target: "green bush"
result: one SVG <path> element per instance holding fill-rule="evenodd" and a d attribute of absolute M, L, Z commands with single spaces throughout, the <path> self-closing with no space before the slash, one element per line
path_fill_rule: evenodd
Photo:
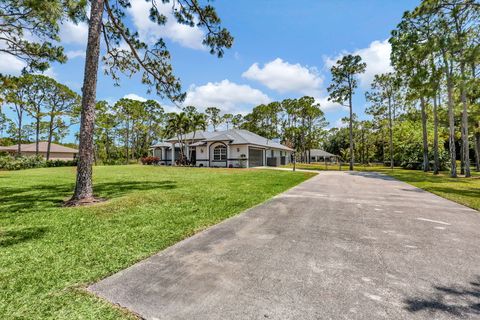
<path fill-rule="evenodd" d="M 77 166 L 77 160 L 50 160 L 46 161 L 42 156 L 28 156 L 30 157 L 23 156 L 19 157 L 7 156 L 0 156 L 0 169 L 7 170 L 18 170 L 35 168 L 50 167 Z"/>
<path fill-rule="evenodd" d="M 47 160 L 46 162 L 46 166 L 49 167 L 59 167 L 72 166 L 76 166 L 77 164 L 77 160 Z"/>
<path fill-rule="evenodd" d="M 23 156 L 19 157 L 7 156 L 3 156 L 5 157 L 0 157 L 0 169 L 9 170 L 18 170 L 34 168 L 40 168 L 46 166 L 46 162 L 42 156 L 38 156 L 26 157 Z"/>

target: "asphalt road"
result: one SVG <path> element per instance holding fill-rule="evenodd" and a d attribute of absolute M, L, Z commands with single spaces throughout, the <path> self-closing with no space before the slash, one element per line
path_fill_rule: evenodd
<path fill-rule="evenodd" d="M 317 176 L 265 203 L 196 235 L 98 283 L 91 286 L 89 290 L 148 319 L 427 319 L 480 319 L 480 213 L 387 177 L 371 173 L 322 172 Z"/>

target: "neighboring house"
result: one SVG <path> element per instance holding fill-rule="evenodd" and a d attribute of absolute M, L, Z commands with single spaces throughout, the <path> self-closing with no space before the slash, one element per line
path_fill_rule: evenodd
<path fill-rule="evenodd" d="M 309 152 L 310 162 L 326 162 L 324 161 L 333 162 L 337 162 L 339 157 L 333 154 L 332 154 L 320 149 L 311 149 Z"/>
<path fill-rule="evenodd" d="M 51 143 L 50 150 L 50 160 L 73 160 L 77 158 L 78 150 L 72 148 L 66 147 L 53 143 Z M 32 143 L 30 144 L 21 144 L 21 156 L 36 156 L 36 143 Z M 16 156 L 19 145 L 13 145 L 11 146 L 0 146 L 0 152 L 6 152 Z M 39 154 L 46 159 L 47 153 L 48 142 L 39 142 Z"/>
<path fill-rule="evenodd" d="M 276 166 L 289 164 L 293 150 L 281 144 L 265 138 L 246 130 L 233 129 L 224 131 L 214 132 L 199 131 L 195 132 L 195 136 L 191 133 L 187 134 L 185 139 L 189 145 L 185 146 L 185 154 L 194 165 L 200 167 L 226 167 L 245 168 L 263 166 Z M 154 156 L 160 158 L 160 164 L 167 165 L 175 164 L 175 160 L 180 158 L 180 147 L 179 142 L 175 137 L 166 141 L 153 146 L 151 149 Z"/>

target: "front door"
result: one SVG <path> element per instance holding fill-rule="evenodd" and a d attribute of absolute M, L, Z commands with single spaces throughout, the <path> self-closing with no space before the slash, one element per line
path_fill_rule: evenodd
<path fill-rule="evenodd" d="M 192 165 L 195 165 L 196 161 L 196 150 L 194 149 L 190 151 L 191 153 L 191 157 L 190 161 Z"/>

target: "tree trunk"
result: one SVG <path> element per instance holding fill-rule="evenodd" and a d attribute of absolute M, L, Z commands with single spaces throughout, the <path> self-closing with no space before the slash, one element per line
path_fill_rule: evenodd
<path fill-rule="evenodd" d="M 100 47 L 100 39 L 102 23 L 102 17 L 104 9 L 104 0 L 91 0 L 91 8 L 85 64 L 82 101 L 79 147 L 76 184 L 74 194 L 69 204 L 72 205 L 77 205 L 83 202 L 90 202 L 94 200 L 93 195 L 92 170 L 94 149 L 93 139 L 95 116 L 96 93 Z"/>
<path fill-rule="evenodd" d="M 464 163 L 465 165 L 464 158 L 464 153 L 463 136 L 463 128 L 461 128 L 461 132 L 460 147 L 460 174 L 463 175 L 465 174 L 465 168 Z M 463 127 L 463 124 L 462 125 Z"/>
<path fill-rule="evenodd" d="M 21 151 L 22 133 L 22 115 L 23 114 L 19 113 L 18 122 L 17 139 L 17 156 L 19 156 L 21 155 Z"/>
<path fill-rule="evenodd" d="M 125 141 L 126 159 L 126 164 L 128 164 L 129 160 L 129 138 L 130 140 L 129 133 L 129 120 L 127 117 L 126 134 Z"/>
<path fill-rule="evenodd" d="M 424 173 L 429 171 L 428 149 L 428 143 L 427 124 L 426 103 L 424 97 L 421 97 L 421 101 L 420 102 L 421 106 L 422 128 L 423 151 L 423 169 Z"/>
<path fill-rule="evenodd" d="M 394 167 L 394 160 L 393 156 L 394 152 L 393 147 L 393 126 L 392 111 L 392 107 L 391 98 L 389 98 L 388 100 L 388 104 L 389 124 L 389 139 L 390 159 L 390 168 L 393 169 Z"/>
<path fill-rule="evenodd" d="M 49 125 L 49 129 L 48 140 L 47 147 L 46 160 L 49 160 L 50 158 L 50 154 L 51 144 L 53 133 L 53 124 L 54 118 L 52 114 L 50 120 Z"/>
<path fill-rule="evenodd" d="M 469 146 L 468 123 L 468 107 L 466 94 L 465 79 L 465 67 L 464 62 L 460 62 L 461 78 L 460 84 L 461 94 L 461 99 L 463 108 L 462 115 L 462 141 L 463 149 L 464 167 L 465 177 L 471 177 L 470 166 L 470 158 L 469 153 L 470 149 Z"/>
<path fill-rule="evenodd" d="M 438 145 L 438 126 L 439 122 L 438 117 L 438 110 L 437 97 L 436 92 L 433 98 L 433 102 L 434 108 L 433 107 L 434 124 L 434 146 L 433 144 L 434 152 L 434 166 L 433 170 L 434 175 L 440 174 L 439 173 L 440 166 L 439 162 Z"/>
<path fill-rule="evenodd" d="M 455 134 L 455 125 L 454 112 L 453 89 L 453 82 L 452 75 L 445 52 L 443 52 L 443 58 L 445 66 L 444 65 L 447 81 L 447 95 L 448 111 L 449 133 L 449 149 L 451 165 L 450 166 L 450 175 L 453 179 L 457 177 L 456 166 L 456 157 Z"/>
<path fill-rule="evenodd" d="M 475 135 L 475 164 L 476 172 L 480 172 L 480 132 L 477 132 Z M 480 122 L 479 125 L 480 127 Z M 480 128 L 479 129 L 480 131 Z"/>
<path fill-rule="evenodd" d="M 36 140 L 36 146 L 35 153 L 38 157 L 39 151 L 39 141 L 40 125 L 40 118 L 37 117 L 36 120 Z"/>
<path fill-rule="evenodd" d="M 350 149 L 350 161 L 349 170 L 353 172 L 354 166 L 354 154 L 353 135 L 353 115 L 352 96 L 351 91 L 350 89 L 349 100 L 349 113 L 350 117 L 349 125 L 349 129 Z"/>

